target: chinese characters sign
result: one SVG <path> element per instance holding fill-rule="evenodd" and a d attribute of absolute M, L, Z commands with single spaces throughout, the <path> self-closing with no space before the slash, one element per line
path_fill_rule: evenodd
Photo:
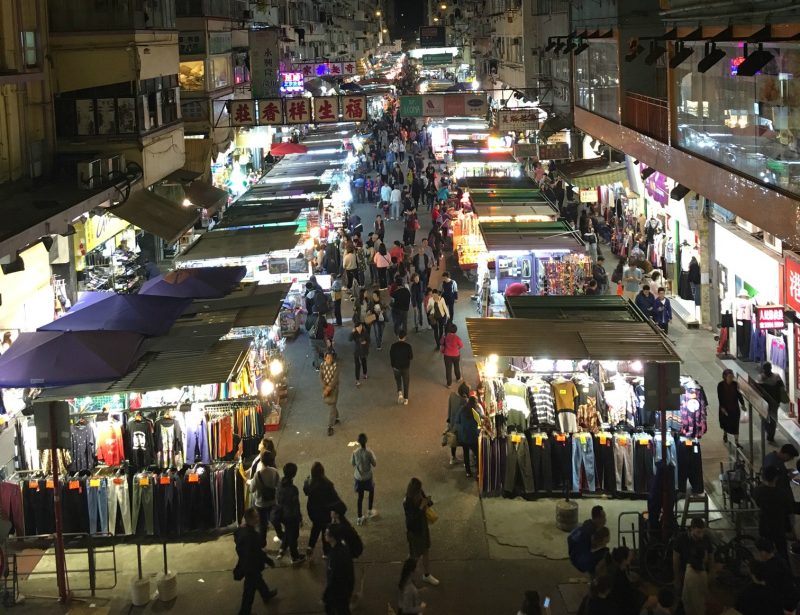
<path fill-rule="evenodd" d="M 784 271 L 785 275 L 784 288 L 785 301 L 786 306 L 796 312 L 800 313 L 800 261 L 790 256 L 792 253 L 787 251 L 786 254 Z"/>
<path fill-rule="evenodd" d="M 306 97 L 281 98 L 277 97 L 254 100 L 235 100 L 227 101 L 231 126 L 255 126 L 321 123 L 332 123 L 342 121 L 360 122 L 367 119 L 366 96 L 349 95 L 348 96 Z"/>
<path fill-rule="evenodd" d="M 285 122 L 288 124 L 298 124 L 313 123 L 311 112 L 312 103 L 311 98 L 301 97 L 289 98 L 285 99 L 286 118 Z"/>
<path fill-rule="evenodd" d="M 784 310 L 783 306 L 768 305 L 770 306 L 756 306 L 758 325 L 759 330 L 779 329 L 784 329 Z"/>
<path fill-rule="evenodd" d="M 341 100 L 342 108 L 341 106 L 344 121 L 364 121 L 367 119 L 366 114 L 366 98 L 363 96 L 344 96 Z"/>
<path fill-rule="evenodd" d="M 280 31 L 276 29 L 249 30 L 249 42 L 251 65 L 251 84 L 253 95 L 257 98 L 275 97 L 279 95 L 279 88 L 278 73 L 280 68 L 278 43 Z"/>
<path fill-rule="evenodd" d="M 338 122 L 338 97 L 334 96 L 330 96 L 328 97 L 318 97 L 313 99 L 314 118 L 317 123 L 323 123 Z"/>
<path fill-rule="evenodd" d="M 418 96 L 400 96 L 400 117 L 428 117 L 463 116 L 482 117 L 486 115 L 488 107 L 485 93 L 466 93 L 433 94 Z"/>
<path fill-rule="evenodd" d="M 255 106 L 255 101 L 251 100 L 231 101 L 231 123 L 235 126 L 251 126 L 255 124 L 256 120 Z"/>
<path fill-rule="evenodd" d="M 502 110 L 498 111 L 497 120 L 497 126 L 500 131 L 520 131 L 537 128 L 539 124 L 539 119 L 538 110 L 521 108 L 517 110 Z"/>
<path fill-rule="evenodd" d="M 344 60 L 339 62 L 308 62 L 294 63 L 293 67 L 295 72 L 301 72 L 306 79 L 323 76 L 342 77 L 347 77 L 357 75 L 357 63 L 351 60 Z"/>
<path fill-rule="evenodd" d="M 259 110 L 258 115 L 258 121 L 259 125 L 280 125 L 284 123 L 284 117 L 281 99 L 263 99 L 258 101 L 258 106 Z"/>
<path fill-rule="evenodd" d="M 304 91 L 304 77 L 302 72 L 281 72 L 280 75 L 281 79 L 280 90 L 280 95 L 293 94 L 302 94 Z"/>

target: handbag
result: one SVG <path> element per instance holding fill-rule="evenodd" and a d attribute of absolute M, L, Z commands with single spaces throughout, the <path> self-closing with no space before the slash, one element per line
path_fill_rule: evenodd
<path fill-rule="evenodd" d="M 366 315 L 364 320 L 365 324 L 370 325 L 376 321 L 377 317 L 374 313 L 370 312 Z"/>
<path fill-rule="evenodd" d="M 451 431 L 447 430 L 442 434 L 442 447 L 448 446 L 451 448 L 455 448 L 457 445 L 457 438 L 455 433 Z"/>
<path fill-rule="evenodd" d="M 438 515 L 432 506 L 428 506 L 425 510 L 425 515 L 428 525 L 434 525 L 438 520 Z"/>

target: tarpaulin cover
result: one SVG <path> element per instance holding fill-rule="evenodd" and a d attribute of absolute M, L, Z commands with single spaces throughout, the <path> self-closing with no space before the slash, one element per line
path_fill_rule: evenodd
<path fill-rule="evenodd" d="M 139 333 L 116 331 L 88 331 L 78 332 L 39 331 L 20 333 L 8 351 L 0 357 L 0 388 L 51 387 L 116 380 L 131 371 L 139 357 L 141 344 L 144 338 Z"/>
<path fill-rule="evenodd" d="M 193 298 L 186 298 L 152 295 L 137 295 L 100 292 L 90 293 L 73 306 L 65 316 L 39 328 L 39 331 L 132 331 L 148 336 L 165 335 L 177 319 L 191 302 Z"/>
<path fill-rule="evenodd" d="M 247 270 L 245 266 L 223 267 L 204 267 L 180 269 L 158 276 L 146 282 L 139 291 L 140 295 L 155 295 L 196 299 L 205 298 L 220 298 L 231 292 L 245 276 Z"/>

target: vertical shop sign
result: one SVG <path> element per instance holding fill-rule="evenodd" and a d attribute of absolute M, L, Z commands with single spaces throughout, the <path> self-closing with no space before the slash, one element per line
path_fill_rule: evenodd
<path fill-rule="evenodd" d="M 231 112 L 230 110 L 231 124 L 234 126 L 251 126 L 255 124 L 255 101 L 251 100 L 241 100 L 237 101 L 231 101 Z"/>
<path fill-rule="evenodd" d="M 289 98 L 285 100 L 286 108 L 286 117 L 285 122 L 288 124 L 299 124 L 310 123 L 312 119 L 311 99 L 304 97 L 299 97 L 295 98 Z"/>
<path fill-rule="evenodd" d="M 789 308 L 800 314 L 800 261 L 795 258 L 793 254 L 787 251 L 786 254 L 784 270 L 785 278 L 784 285 L 785 305 Z"/>
<path fill-rule="evenodd" d="M 314 121 L 318 123 L 329 123 L 338 121 L 338 97 L 334 96 L 330 96 L 328 97 L 317 97 L 313 98 Z"/>
<path fill-rule="evenodd" d="M 276 29 L 249 30 L 249 41 L 251 68 L 251 85 L 253 96 L 257 98 L 275 97 L 279 95 L 279 36 L 280 32 Z"/>
<path fill-rule="evenodd" d="M 259 125 L 280 125 L 284 124 L 284 116 L 282 106 L 282 100 L 278 98 L 273 99 L 262 99 L 258 101 L 258 107 L 259 111 L 258 120 Z"/>
<path fill-rule="evenodd" d="M 366 96 L 343 96 L 341 101 L 343 117 L 345 121 L 366 121 Z"/>
<path fill-rule="evenodd" d="M 444 116 L 444 95 L 423 95 L 422 99 L 423 115 L 425 117 L 440 117 Z"/>

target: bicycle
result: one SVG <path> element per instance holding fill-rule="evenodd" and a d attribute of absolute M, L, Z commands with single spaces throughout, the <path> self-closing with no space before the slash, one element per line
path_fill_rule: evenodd
<path fill-rule="evenodd" d="M 749 582 L 751 566 L 755 560 L 755 548 L 756 538 L 748 535 L 740 535 L 718 545 L 714 551 L 714 562 L 723 565 L 716 578 L 720 583 L 732 587 L 739 587 Z"/>

